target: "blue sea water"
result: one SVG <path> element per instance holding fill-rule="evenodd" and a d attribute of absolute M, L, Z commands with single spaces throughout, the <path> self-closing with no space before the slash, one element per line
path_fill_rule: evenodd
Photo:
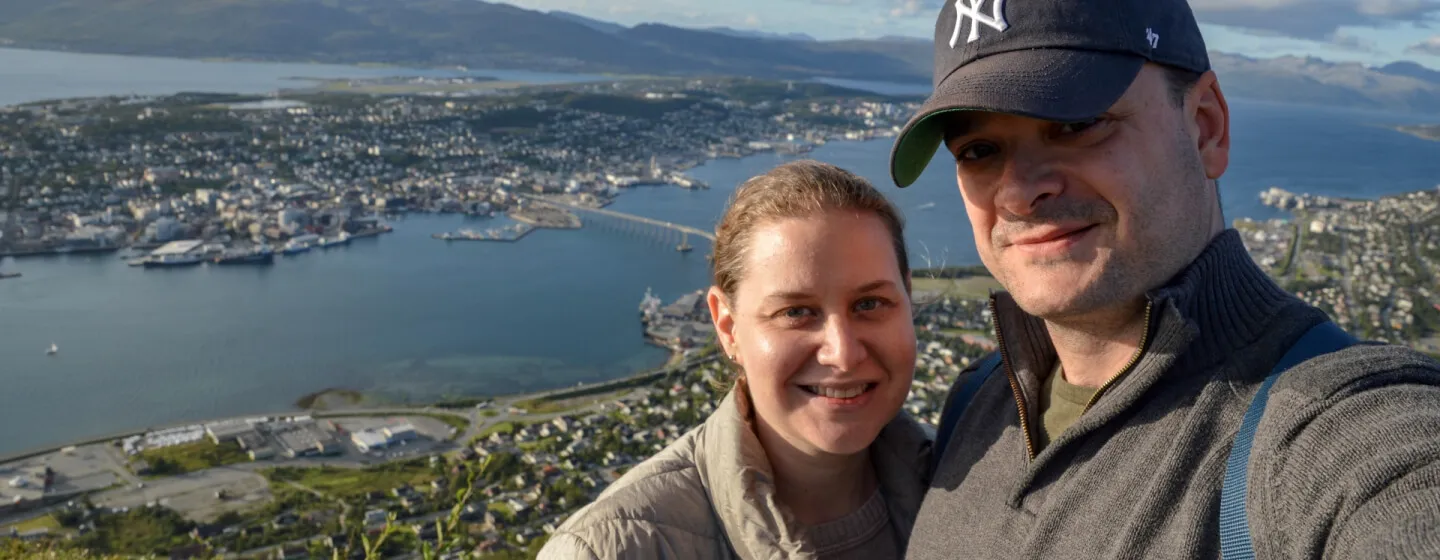
<path fill-rule="evenodd" d="M 338 248 L 280 259 L 272 268 L 206 267 L 172 270 L 133 269 L 114 256 L 67 256 L 2 262 L 0 269 L 21 271 L 24 277 L 0 281 L 0 418 L 0 453 L 166 423 L 289 410 L 298 396 L 324 388 L 346 387 L 419 400 L 443 395 L 509 393 L 612 378 L 661 364 L 667 353 L 643 343 L 636 307 L 647 287 L 666 300 L 707 285 L 706 242 L 692 238 L 696 251 L 677 254 L 671 241 L 598 226 L 575 231 L 538 231 L 517 243 L 445 242 L 429 238 L 432 233 L 501 224 L 455 216 L 414 215 L 395 223 L 395 233 Z M 1232 163 L 1221 184 L 1228 218 L 1275 216 L 1259 203 L 1257 193 L 1272 186 L 1338 196 L 1371 197 L 1436 187 L 1440 180 L 1440 145 L 1393 131 L 1391 125 L 1440 121 L 1435 117 L 1290 106 L 1232 100 Z M 891 187 L 886 171 L 889 141 L 830 143 L 805 156 L 841 165 L 871 179 L 896 201 L 908 220 L 907 238 L 914 263 L 931 265 L 976 263 L 974 242 L 946 159 L 938 157 L 916 185 L 902 190 Z M 624 193 L 611 209 L 711 229 L 735 185 L 791 157 L 767 155 L 714 161 L 691 171 L 712 190 L 647 187 Z M 71 90 L 83 95 L 127 92 L 132 78 L 67 90 L 63 75 L 48 74 L 17 86 L 4 60 L 18 52 L 0 50 L 0 103 L 28 101 Z M 317 75 L 309 69 L 264 67 L 260 81 L 291 75 Z M 181 62 L 146 59 L 157 80 L 170 75 Z M 229 91 L 220 79 L 207 84 L 180 84 L 181 89 Z M 61 347 L 58 356 L 44 354 L 52 341 Z M 362 70 L 339 67 L 336 76 Z"/>

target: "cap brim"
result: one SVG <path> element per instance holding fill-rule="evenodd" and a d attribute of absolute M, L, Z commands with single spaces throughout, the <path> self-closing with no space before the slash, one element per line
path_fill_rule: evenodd
<path fill-rule="evenodd" d="M 1145 61 L 1142 57 L 1126 54 L 1065 49 L 1030 49 L 994 54 L 963 66 L 944 79 L 896 138 L 891 154 L 891 175 L 898 187 L 907 187 L 918 179 L 942 143 L 944 135 L 944 120 L 936 116 L 955 111 L 980 111 L 1006 113 L 1059 122 L 1080 121 L 1096 117 L 1108 109 L 1123 95 L 1138 74 Z"/>

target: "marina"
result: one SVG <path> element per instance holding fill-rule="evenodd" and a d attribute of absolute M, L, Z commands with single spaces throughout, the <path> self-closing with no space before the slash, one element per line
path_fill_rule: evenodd
<path fill-rule="evenodd" d="M 140 246 L 132 246 L 122 255 L 129 266 L 147 268 L 184 268 L 207 264 L 227 266 L 242 265 L 273 265 L 277 251 L 268 242 L 262 241 L 257 243 L 248 241 L 232 242 L 225 240 L 208 242 L 201 240 L 181 240 L 165 243 L 148 251 Z M 278 252 L 283 255 L 298 255 L 314 249 L 326 249 L 348 245 L 352 240 L 374 237 L 394 230 L 387 224 L 379 224 L 353 233 L 342 230 L 332 234 L 325 235 L 306 233 L 294 236 L 281 246 Z M 7 277 L 0 273 L 0 278 Z"/>

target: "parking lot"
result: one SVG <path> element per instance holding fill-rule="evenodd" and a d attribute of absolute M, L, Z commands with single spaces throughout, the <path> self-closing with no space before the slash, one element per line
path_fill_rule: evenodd
<path fill-rule="evenodd" d="M 98 507 L 133 508 L 153 503 L 166 506 L 197 522 L 210 521 L 226 511 L 239 511 L 264 502 L 271 498 L 268 481 L 262 476 L 247 469 L 228 467 L 221 467 L 203 471 L 130 484 L 123 488 L 99 494 L 92 500 Z M 224 491 L 225 498 L 216 497 L 219 491 Z"/>
<path fill-rule="evenodd" d="M 43 482 L 32 478 L 30 474 L 47 466 L 55 471 L 51 493 L 58 494 L 104 489 L 121 481 L 120 474 L 123 470 L 110 455 L 104 443 L 54 452 L 11 463 L 0 465 L 0 479 L 5 483 L 0 488 L 0 501 L 11 502 L 17 496 L 27 499 L 39 498 Z M 18 477 L 31 479 L 36 485 L 30 488 L 16 488 L 9 483 Z"/>

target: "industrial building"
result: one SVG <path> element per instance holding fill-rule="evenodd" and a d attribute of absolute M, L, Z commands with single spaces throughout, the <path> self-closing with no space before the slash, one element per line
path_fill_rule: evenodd
<path fill-rule="evenodd" d="M 285 456 L 289 458 L 317 455 L 336 455 L 344 451 L 332 435 L 319 428 L 314 422 L 297 423 L 276 425 L 272 427 L 272 433 L 279 442 Z"/>
<path fill-rule="evenodd" d="M 415 428 L 411 423 L 405 422 L 384 428 L 383 432 L 391 444 L 406 441 L 411 441 L 417 439 L 417 433 Z"/>
<path fill-rule="evenodd" d="M 415 440 L 419 437 L 415 427 L 408 422 L 403 422 L 381 428 L 374 428 L 357 431 L 352 433 L 351 438 L 352 443 L 362 452 L 368 452 L 389 447 L 398 444 Z"/>
<path fill-rule="evenodd" d="M 257 435 L 253 422 L 245 420 L 232 420 L 205 424 L 205 433 L 216 445 L 229 441 L 239 441 L 246 436 Z"/>
<path fill-rule="evenodd" d="M 383 449 L 388 446 L 389 442 L 388 436 L 380 431 L 372 429 L 367 429 L 351 433 L 351 442 L 363 453 L 367 453 L 373 450 Z"/>

